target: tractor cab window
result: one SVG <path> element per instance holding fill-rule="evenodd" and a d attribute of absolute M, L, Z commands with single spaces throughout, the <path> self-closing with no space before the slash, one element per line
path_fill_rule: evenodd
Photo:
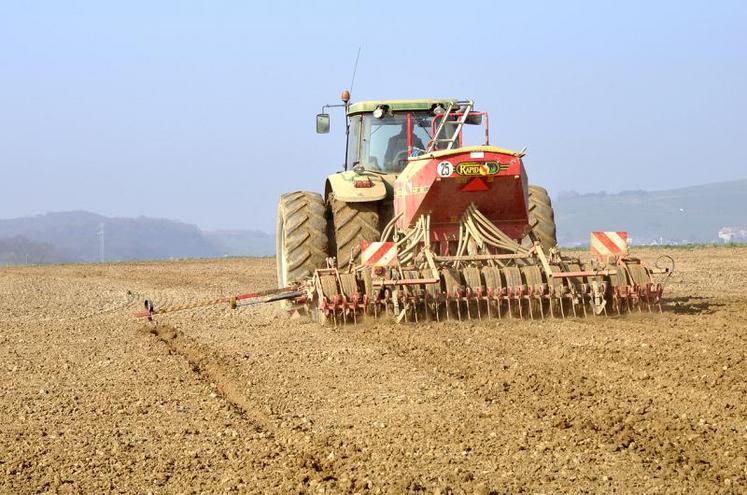
<path fill-rule="evenodd" d="M 361 118 L 360 114 L 350 118 L 349 125 L 347 151 L 347 160 L 346 169 L 350 170 L 360 163 L 360 140 Z"/>
<path fill-rule="evenodd" d="M 412 114 L 413 142 L 413 156 L 425 152 L 429 143 L 432 139 L 431 131 L 432 117 L 429 115 L 424 115 Z"/>
<path fill-rule="evenodd" d="M 407 164 L 407 158 L 424 151 L 430 139 L 431 120 L 429 116 L 419 116 L 411 113 L 408 120 L 408 113 L 399 113 L 394 115 L 387 115 L 378 119 L 369 114 L 353 117 L 351 121 L 351 135 L 350 148 L 354 146 L 354 139 L 358 139 L 358 149 L 354 151 L 350 150 L 356 157 L 356 161 L 365 168 L 369 170 L 391 173 L 400 173 Z M 413 132 L 408 138 L 408 127 L 411 123 Z M 360 129 L 360 135 L 354 137 L 354 130 Z"/>
<path fill-rule="evenodd" d="M 377 119 L 370 115 L 365 115 L 363 119 L 363 129 L 361 149 L 363 156 L 367 157 L 370 168 L 386 172 L 399 173 L 404 167 L 402 161 L 407 159 L 407 120 L 405 114 L 387 116 Z"/>

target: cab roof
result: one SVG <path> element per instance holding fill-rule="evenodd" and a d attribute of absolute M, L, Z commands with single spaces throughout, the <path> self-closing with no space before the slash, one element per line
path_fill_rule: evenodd
<path fill-rule="evenodd" d="M 441 105 L 447 107 L 451 102 L 455 103 L 459 100 L 452 98 L 444 98 L 440 99 L 420 99 L 398 100 L 376 100 L 355 102 L 350 105 L 347 112 L 350 115 L 361 113 L 368 113 L 372 112 L 379 106 L 388 106 L 391 111 L 427 111 L 437 105 Z"/>

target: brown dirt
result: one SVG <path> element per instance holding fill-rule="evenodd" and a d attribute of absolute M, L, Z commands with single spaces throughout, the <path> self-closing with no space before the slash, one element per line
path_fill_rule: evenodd
<path fill-rule="evenodd" d="M 0 492 L 283 492 L 493 492 L 744 493 L 747 489 L 747 322 L 747 248 L 671 250 L 679 270 L 667 289 L 670 303 L 665 314 L 603 319 L 442 323 L 398 325 L 381 321 L 337 329 L 285 318 L 277 306 L 229 309 L 224 306 L 164 315 L 154 329 L 130 317 L 145 295 L 164 305 L 274 286 L 274 259 L 248 259 L 0 269 Z M 661 252 L 645 249 L 636 253 L 651 261 Z"/>

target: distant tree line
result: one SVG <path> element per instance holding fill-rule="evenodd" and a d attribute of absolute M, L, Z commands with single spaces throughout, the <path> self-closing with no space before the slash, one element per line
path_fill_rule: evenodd
<path fill-rule="evenodd" d="M 12 236 L 14 237 L 0 238 L 0 264 L 37 264 L 55 262 L 55 247 L 50 243 L 34 242 L 22 236 Z"/>

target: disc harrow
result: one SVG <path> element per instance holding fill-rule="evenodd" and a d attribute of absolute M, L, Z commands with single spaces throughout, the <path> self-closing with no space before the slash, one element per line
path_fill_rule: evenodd
<path fill-rule="evenodd" d="M 397 321 L 497 319 L 511 318 L 532 319 L 579 317 L 618 314 L 634 311 L 662 311 L 661 298 L 664 284 L 654 281 L 654 275 L 671 273 L 671 269 L 649 269 L 636 258 L 627 257 L 617 259 L 603 268 L 583 265 L 579 259 L 559 258 L 556 263 L 543 266 L 539 256 L 533 255 L 506 266 L 473 264 L 459 268 L 445 267 L 436 269 L 438 276 L 434 278 L 432 270 L 413 267 L 361 267 L 353 273 L 341 273 L 334 267 L 316 271 L 313 284 L 308 285 L 307 309 L 322 322 L 343 323 L 355 322 L 364 317 L 390 317 Z"/>

